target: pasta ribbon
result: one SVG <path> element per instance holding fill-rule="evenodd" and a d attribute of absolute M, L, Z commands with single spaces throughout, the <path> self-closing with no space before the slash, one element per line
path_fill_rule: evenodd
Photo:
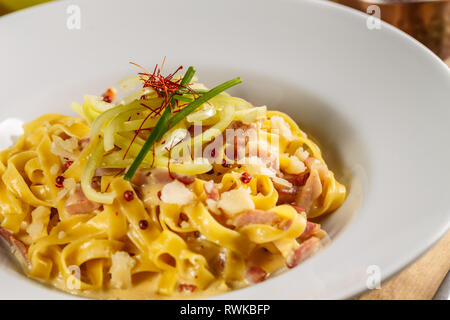
<path fill-rule="evenodd" d="M 195 297 L 226 291 L 262 281 L 285 266 L 291 268 L 321 247 L 320 239 L 326 239 L 326 232 L 311 219 L 337 210 L 345 199 L 346 187 L 337 181 L 335 175 L 327 166 L 318 145 L 285 113 L 268 110 L 267 106 L 253 106 L 249 101 L 222 93 L 211 98 L 187 115 L 183 111 L 184 104 L 203 97 L 205 86 L 191 81 L 177 87 L 182 79 L 172 75 L 163 81 L 177 88 L 163 94 L 154 83 L 162 80 L 157 75 L 144 73 L 121 82 L 121 87 L 128 87 L 145 80 L 144 86 L 115 103 L 109 95 L 100 96 L 86 95 L 82 103 L 73 103 L 72 107 L 82 118 L 49 113 L 24 125 L 24 133 L 10 149 L 0 151 L 0 236 L 6 239 L 16 254 L 26 260 L 25 271 L 30 277 L 50 283 L 65 291 L 90 297 L 125 298 L 176 298 Z M 145 156 L 140 167 L 130 181 L 124 180 L 124 173 L 133 164 L 155 127 L 160 137 Z M 162 122 L 167 128 L 158 127 L 159 121 L 166 110 L 185 116 L 174 124 Z"/>

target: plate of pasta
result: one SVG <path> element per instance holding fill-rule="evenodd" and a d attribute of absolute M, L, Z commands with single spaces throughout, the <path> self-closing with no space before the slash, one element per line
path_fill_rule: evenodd
<path fill-rule="evenodd" d="M 448 69 L 428 50 L 388 24 L 375 31 L 365 28 L 366 16 L 333 4 L 312 1 L 264 3 L 255 8 L 252 1 L 229 1 L 225 7 L 199 0 L 190 4 L 174 1 L 190 19 L 185 35 L 164 19 L 181 20 L 179 13 L 152 15 L 152 34 L 147 33 L 147 12 L 168 12 L 167 4 L 132 0 L 125 6 L 115 2 L 83 0 L 48 4 L 0 18 L 0 37 L 9 50 L 0 54 L 6 71 L 0 74 L 0 150 L 0 236 L 4 244 L 0 254 L 1 298 L 190 299 L 214 297 L 236 299 L 298 299 L 349 298 L 376 285 L 408 264 L 439 238 L 448 227 L 450 210 L 446 201 L 449 153 L 443 146 L 450 136 L 447 126 L 450 79 Z M 387 56 L 370 49 L 373 42 L 392 47 Z M 335 24 L 332 31 L 319 22 L 324 18 Z M 25 26 L 25 34 L 12 31 Z M 213 9 L 221 11 L 219 15 L 207 14 Z M 120 19 L 127 23 L 117 25 L 111 21 Z M 398 79 L 417 79 L 406 84 Z M 32 45 L 34 54 L 23 51 Z M 355 47 L 354 38 L 364 43 Z"/>

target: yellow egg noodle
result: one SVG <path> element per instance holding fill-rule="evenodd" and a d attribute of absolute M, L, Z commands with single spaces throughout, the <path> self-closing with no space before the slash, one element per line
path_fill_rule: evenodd
<path fill-rule="evenodd" d="M 286 266 L 291 268 L 319 249 L 326 236 L 320 225 L 308 220 L 339 208 L 347 192 L 327 167 L 318 148 L 288 115 L 254 106 L 245 100 L 222 93 L 205 103 L 164 134 L 145 157 L 143 164 L 131 182 L 123 179 L 124 172 L 132 163 L 161 114 L 153 112 L 161 103 L 161 98 L 150 88 L 143 88 L 116 102 L 94 96 L 86 96 L 83 104 L 74 103 L 72 107 L 83 117 L 47 114 L 25 125 L 23 134 L 14 146 L 0 153 L 0 233 L 23 263 L 26 275 L 54 285 L 63 290 L 80 295 L 105 298 L 170 298 L 195 297 L 223 292 L 261 281 Z M 226 137 L 230 129 L 236 131 L 231 142 Z M 197 82 L 191 87 L 202 88 Z"/>

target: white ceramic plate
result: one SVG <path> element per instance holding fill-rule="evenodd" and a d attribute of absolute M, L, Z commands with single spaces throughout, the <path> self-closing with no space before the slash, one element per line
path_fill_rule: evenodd
<path fill-rule="evenodd" d="M 377 277 L 376 270 L 384 280 L 402 269 L 430 247 L 448 228 L 449 224 L 450 138 L 450 73 L 447 67 L 427 49 L 403 33 L 386 24 L 379 29 L 369 30 L 366 24 L 367 16 L 352 10 L 322 1 L 249 1 L 245 0 L 213 1 L 136 1 L 85 0 L 51 3 L 0 18 L 0 120 L 15 118 L 27 121 L 47 112 L 69 113 L 70 101 L 80 101 L 85 93 L 99 94 L 108 86 L 137 71 L 128 61 L 151 67 L 167 56 L 166 67 L 195 65 L 201 81 L 211 86 L 235 76 L 241 76 L 245 82 L 232 92 L 253 102 L 282 110 L 294 117 L 304 129 L 318 140 L 331 167 L 350 190 L 344 206 L 322 222 L 334 239 L 330 246 L 295 269 L 257 285 L 218 297 L 225 299 L 285 299 L 348 298 L 360 293 Z M 27 279 L 15 269 L 2 251 L 0 298 L 50 299 L 71 297 Z M 69 30 L 66 23 L 73 3 L 80 8 L 81 29 Z"/>

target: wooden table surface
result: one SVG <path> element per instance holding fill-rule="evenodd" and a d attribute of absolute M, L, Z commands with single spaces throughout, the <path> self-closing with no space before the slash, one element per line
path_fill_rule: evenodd
<path fill-rule="evenodd" d="M 385 300 L 392 299 L 432 299 L 445 276 L 450 269 L 450 230 L 435 246 L 411 265 L 389 280 L 382 284 L 380 289 L 370 290 L 358 298 L 362 300 L 368 300 L 381 299 Z M 450 58 L 446 62 L 450 67 Z"/>
<path fill-rule="evenodd" d="M 384 300 L 397 299 L 432 299 L 445 276 L 450 268 L 450 232 L 448 232 L 435 246 L 407 268 L 386 282 L 381 284 L 381 289 L 370 290 L 358 298 L 362 300 L 371 300 L 380 299 Z"/>

